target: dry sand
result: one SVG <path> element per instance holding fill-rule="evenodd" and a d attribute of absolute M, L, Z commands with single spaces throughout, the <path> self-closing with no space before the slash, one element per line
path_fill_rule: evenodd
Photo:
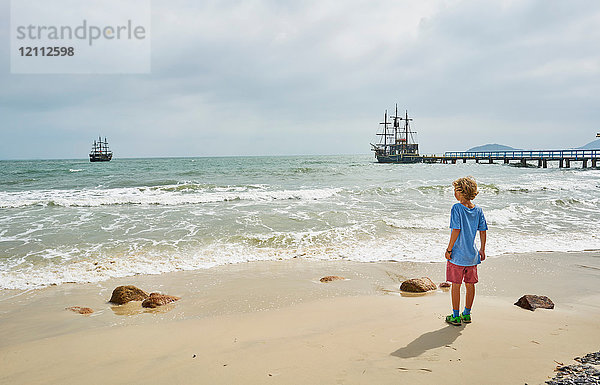
<path fill-rule="evenodd" d="M 35 291 L 1 291 L 0 383 L 5 384 L 121 384 L 235 384 L 365 384 L 469 382 L 479 384 L 540 384 L 552 376 L 556 362 L 571 363 L 573 357 L 600 349 L 600 253 L 541 253 L 503 256 L 489 259 L 481 266 L 472 324 L 457 327 L 444 324 L 444 316 L 450 312 L 450 293 L 441 290 L 421 296 L 403 296 L 397 289 L 403 279 L 427 275 L 437 282 L 444 281 L 444 263 L 354 263 L 345 261 L 327 262 L 300 259 L 222 266 L 210 270 L 124 278 L 92 284 L 67 284 Z M 147 291 L 157 291 L 183 297 L 180 302 L 155 309 L 142 309 L 139 301 L 116 307 L 106 303 L 114 286 L 131 283 Z M 512 305 L 522 294 L 547 295 L 555 301 L 556 309 L 527 311 Z M 80 315 L 64 309 L 70 306 L 86 306 L 96 310 L 93 315 Z M 324 275 L 341 275 L 350 279 L 323 284 L 317 280 Z"/>

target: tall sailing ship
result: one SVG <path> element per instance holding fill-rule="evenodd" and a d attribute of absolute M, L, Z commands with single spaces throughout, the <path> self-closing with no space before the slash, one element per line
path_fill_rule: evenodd
<path fill-rule="evenodd" d="M 384 116 L 384 121 L 379 124 L 383 126 L 383 132 L 377 134 L 380 138 L 380 143 L 376 144 L 371 144 L 371 150 L 374 151 L 376 159 L 380 163 L 418 163 L 423 162 L 423 157 L 419 155 L 418 146 L 413 135 L 417 132 L 411 130 L 410 123 L 413 119 L 408 116 L 407 110 L 404 116 L 398 115 L 398 107 L 396 103 L 395 115 L 389 117 L 386 109 Z"/>
<path fill-rule="evenodd" d="M 110 161 L 113 155 L 112 151 L 109 149 L 106 137 L 103 142 L 100 136 L 97 142 L 95 139 L 94 141 L 92 149 L 89 154 L 90 162 L 99 162 Z"/>

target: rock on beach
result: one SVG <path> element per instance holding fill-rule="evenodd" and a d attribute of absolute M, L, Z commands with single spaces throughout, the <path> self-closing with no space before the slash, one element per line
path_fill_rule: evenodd
<path fill-rule="evenodd" d="M 600 351 L 597 352 L 593 352 L 586 355 L 582 357 L 576 357 L 574 360 L 583 364 L 587 364 L 600 365 Z"/>
<path fill-rule="evenodd" d="M 514 304 L 524 309 L 533 311 L 537 308 L 554 309 L 554 304 L 549 298 L 545 296 L 531 295 L 524 295 Z"/>
<path fill-rule="evenodd" d="M 127 303 L 131 301 L 142 301 L 150 296 L 146 292 L 134 286 L 131 285 L 127 286 L 120 286 L 114 289 L 110 298 L 109 302 L 121 305 Z"/>
<path fill-rule="evenodd" d="M 155 308 L 180 299 L 180 297 L 165 295 L 158 293 L 151 293 L 142 303 L 142 307 L 149 308 Z"/>
<path fill-rule="evenodd" d="M 555 377 L 545 383 L 549 385 L 563 385 L 586 384 L 600 384 L 600 371 L 592 365 L 600 365 L 600 351 L 590 353 L 582 357 L 576 357 L 575 360 L 580 364 L 566 365 L 559 364 L 555 370 L 556 374 Z"/>
<path fill-rule="evenodd" d="M 70 310 L 77 313 L 86 315 L 87 314 L 91 314 L 94 312 L 93 309 L 86 307 L 73 306 L 71 307 L 66 308 L 66 310 Z"/>
<path fill-rule="evenodd" d="M 325 276 L 320 279 L 320 282 L 329 282 L 339 280 L 343 280 L 346 278 L 339 276 Z"/>
<path fill-rule="evenodd" d="M 418 293 L 421 292 L 425 292 L 437 289 L 437 285 L 428 277 L 424 277 L 420 278 L 415 278 L 404 281 L 401 285 L 400 288 L 401 291 Z"/>

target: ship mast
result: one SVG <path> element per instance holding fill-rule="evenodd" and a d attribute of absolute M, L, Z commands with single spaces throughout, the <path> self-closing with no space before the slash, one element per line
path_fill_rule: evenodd
<path fill-rule="evenodd" d="M 395 108 L 395 112 L 393 124 L 394 130 L 394 144 L 398 144 L 398 138 L 399 118 L 400 118 L 398 115 L 398 106 L 396 103 Z"/>
<path fill-rule="evenodd" d="M 405 110 L 405 135 L 406 141 L 405 143 L 408 147 L 409 141 L 409 120 L 407 110 Z M 410 120 L 412 120 L 411 118 Z"/>
<path fill-rule="evenodd" d="M 379 124 L 383 124 L 384 126 L 384 133 L 382 134 L 376 134 L 379 135 L 383 135 L 384 137 L 384 152 L 387 152 L 387 137 L 388 135 L 387 130 L 387 126 L 391 124 L 391 123 L 388 122 L 388 119 L 387 110 L 385 110 L 384 118 L 384 122 L 380 122 Z"/>
<path fill-rule="evenodd" d="M 403 152 L 408 152 L 408 150 L 410 142 L 409 138 L 409 134 L 412 134 L 411 130 L 410 132 L 409 121 L 410 121 L 414 120 L 413 119 L 408 117 L 408 113 L 406 109 L 405 111 L 405 116 L 403 117 L 398 117 L 399 120 L 404 120 L 404 141 L 402 147 L 403 145 Z"/>

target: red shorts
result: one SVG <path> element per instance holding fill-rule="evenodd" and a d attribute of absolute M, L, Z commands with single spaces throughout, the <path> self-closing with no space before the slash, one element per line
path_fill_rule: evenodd
<path fill-rule="evenodd" d="M 446 279 L 448 282 L 460 284 L 464 281 L 466 283 L 478 283 L 477 265 L 471 266 L 459 266 L 447 261 L 446 275 Z"/>

